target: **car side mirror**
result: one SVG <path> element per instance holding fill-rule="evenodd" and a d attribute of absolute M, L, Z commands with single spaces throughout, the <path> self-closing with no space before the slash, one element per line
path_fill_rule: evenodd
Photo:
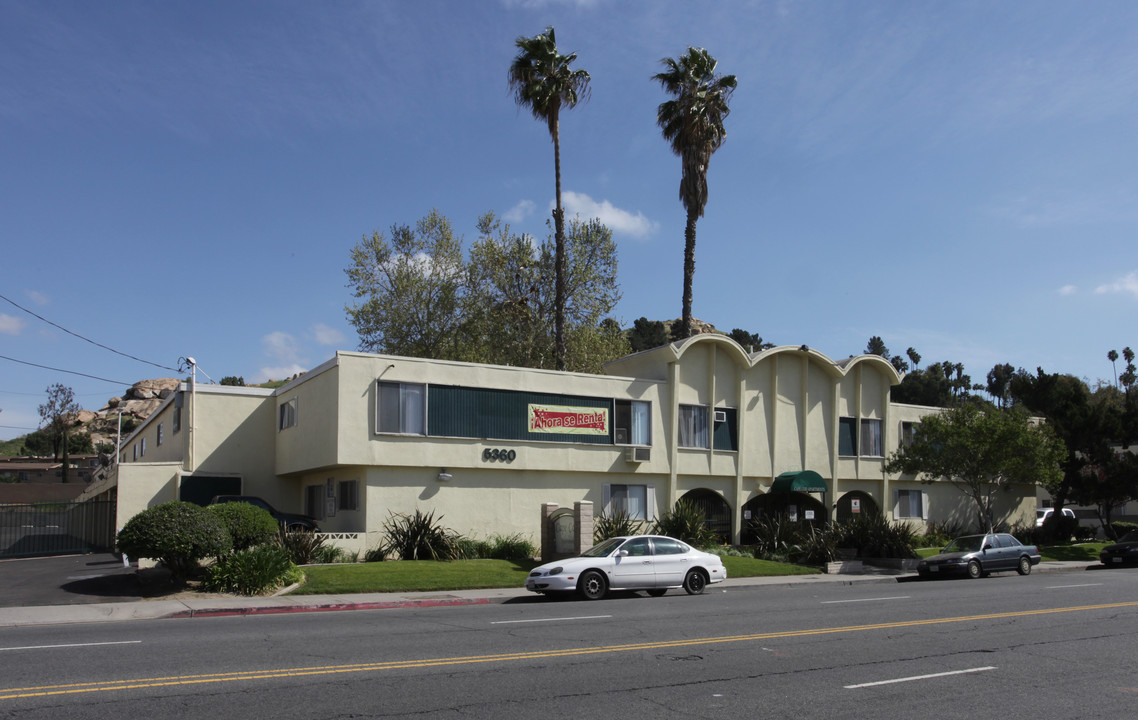
<path fill-rule="evenodd" d="M 622 550 L 617 551 L 616 556 L 621 557 L 625 557 L 629 555 L 629 554 L 628 550 L 626 550 L 622 549 Z"/>

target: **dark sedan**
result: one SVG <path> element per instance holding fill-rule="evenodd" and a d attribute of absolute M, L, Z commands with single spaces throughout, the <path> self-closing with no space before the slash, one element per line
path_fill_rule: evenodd
<path fill-rule="evenodd" d="M 1104 547 L 1100 552 L 1100 562 L 1105 565 L 1111 565 L 1134 564 L 1138 563 L 1138 529 L 1124 535 L 1115 543 Z"/>
<path fill-rule="evenodd" d="M 971 578 L 979 578 L 998 571 L 1015 570 L 1022 575 L 1030 574 L 1032 567 L 1042 561 L 1036 545 L 1024 545 L 1010 534 L 1002 533 L 988 534 L 963 536 L 954 540 L 937 555 L 921 560 L 918 566 L 918 574 L 924 578 L 953 574 L 961 574 Z"/>

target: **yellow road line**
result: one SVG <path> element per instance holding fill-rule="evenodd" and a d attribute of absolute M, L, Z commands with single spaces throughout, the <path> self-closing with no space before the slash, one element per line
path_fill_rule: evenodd
<path fill-rule="evenodd" d="M 661 649 L 711 644 L 740 642 L 936 625 L 974 621 L 996 620 L 1043 615 L 1132 607 L 1138 606 L 1136 602 L 1129 602 L 974 615 L 957 617 L 913 620 L 850 626 L 677 640 L 672 640 L 601 646 L 592 648 L 573 648 L 471 656 L 278 669 L 269 669 L 240 672 L 174 676 L 38 686 L 0 690 L 0 700 L 122 690 L 296 677 L 406 669 L 493 662 L 505 662 Z"/>

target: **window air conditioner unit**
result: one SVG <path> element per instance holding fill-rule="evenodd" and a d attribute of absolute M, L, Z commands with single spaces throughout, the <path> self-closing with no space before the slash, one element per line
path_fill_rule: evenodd
<path fill-rule="evenodd" d="M 721 410 L 716 410 L 714 413 L 714 422 L 719 423 L 726 422 L 727 417 L 725 411 Z"/>
<path fill-rule="evenodd" d="M 635 447 L 633 448 L 627 448 L 625 455 L 627 461 L 637 463 L 650 461 L 651 457 L 651 448 L 645 447 Z"/>

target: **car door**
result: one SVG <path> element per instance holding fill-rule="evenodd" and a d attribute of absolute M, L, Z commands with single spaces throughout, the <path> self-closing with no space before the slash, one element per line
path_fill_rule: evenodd
<path fill-rule="evenodd" d="M 671 538 L 653 538 L 654 560 L 656 579 L 656 584 L 661 587 L 674 587 L 682 585 L 685 575 L 691 564 L 689 549 L 685 544 Z"/>
<path fill-rule="evenodd" d="M 651 542 L 648 537 L 634 537 L 625 542 L 615 553 L 613 557 L 613 563 L 610 573 L 610 586 L 614 588 L 650 588 L 655 587 L 655 571 L 652 552 Z"/>
<path fill-rule="evenodd" d="M 994 535 L 989 535 L 986 541 L 991 546 L 987 553 L 988 557 L 991 558 L 988 563 L 991 570 L 1005 570 L 1014 568 L 1015 560 L 1011 557 L 1014 551 L 1010 543 L 1006 540 L 1006 536 L 996 534 Z"/>

